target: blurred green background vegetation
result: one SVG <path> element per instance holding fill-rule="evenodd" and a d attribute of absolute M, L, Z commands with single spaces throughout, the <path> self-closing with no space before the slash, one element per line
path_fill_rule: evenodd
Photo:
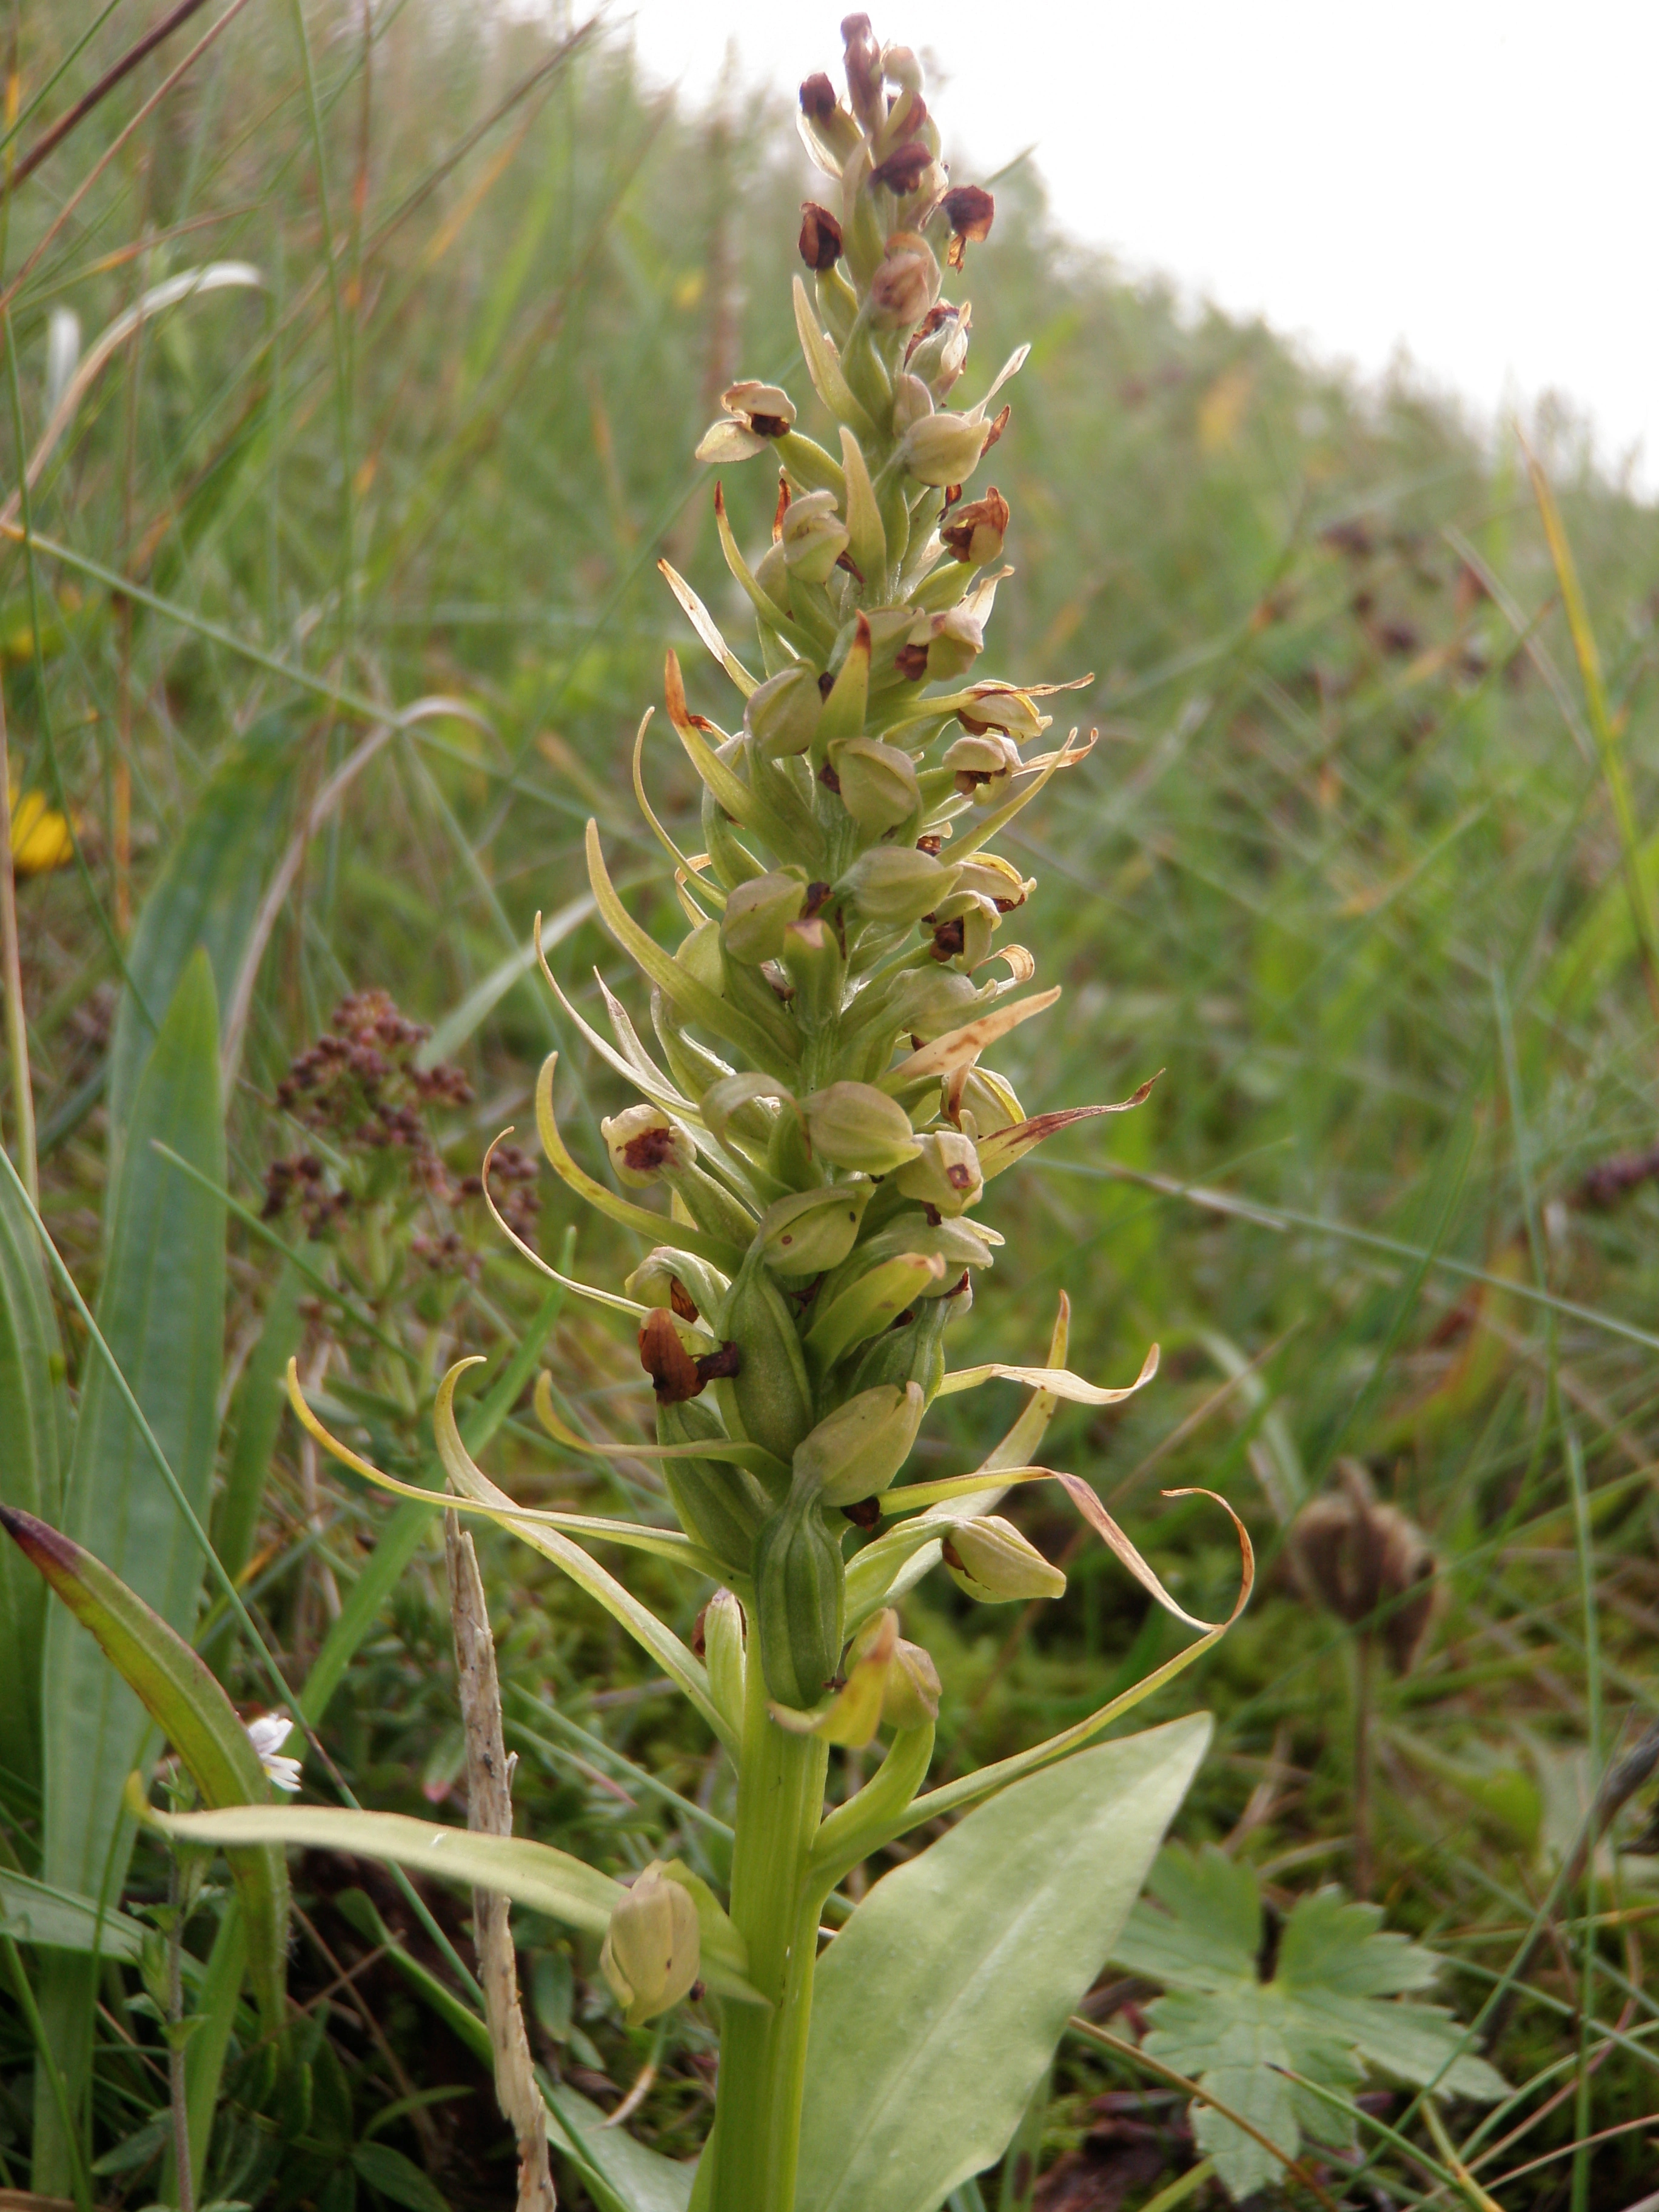
<path fill-rule="evenodd" d="M 1224 1492 L 1255 1534 L 1258 1596 L 1220 1648 L 1152 1710 L 1218 1715 L 1181 1833 L 1233 1841 L 1280 1902 L 1352 1863 L 1355 1638 L 1289 1571 L 1284 1538 L 1297 1508 L 1355 1460 L 1425 1533 L 1441 1609 L 1403 1677 L 1382 1670 L 1371 1721 L 1376 1895 L 1459 1965 L 1449 1996 L 1478 2009 L 1577 1831 L 1596 1775 L 1654 1719 L 1656 990 L 1650 917 L 1659 874 L 1652 734 L 1659 551 L 1651 510 L 1596 479 L 1569 419 L 1530 427 L 1582 582 L 1600 666 L 1574 641 L 1528 466 L 1407 382 L 1360 392 L 1259 327 L 1184 308 L 1055 233 L 1031 167 L 994 182 L 995 232 L 972 251 L 975 354 L 965 390 L 1023 338 L 1033 346 L 987 471 L 1010 500 L 1014 575 L 1003 586 L 989 672 L 1016 680 L 1090 676 L 1060 703 L 1103 739 L 1086 769 L 1054 786 L 1006 848 L 1039 892 L 1019 919 L 1060 1013 L 1010 1040 L 1003 1061 L 1030 1111 L 1121 1096 L 1159 1079 L 1139 1112 L 1066 1134 L 999 1185 L 987 1216 L 1009 1238 L 953 1357 L 1038 1359 L 1061 1291 L 1073 1300 L 1071 1364 L 1125 1382 L 1162 1345 L 1158 1382 L 1108 1415 L 1068 1408 L 1048 1450 L 1093 1482 L 1188 1608 L 1213 1617 L 1230 1604 L 1237 1554 L 1214 1509 L 1164 1486 Z M 585 1317 L 543 1310 L 541 1285 L 492 1231 L 475 1191 L 484 1144 L 515 1121 L 523 1133 L 537 1065 L 560 1047 L 561 1118 L 586 1165 L 604 1173 L 595 1124 L 622 1090 L 565 1025 L 526 959 L 532 915 L 556 917 L 550 957 L 584 1008 L 623 964 L 593 924 L 579 856 L 582 826 L 599 817 L 619 884 L 674 921 L 627 758 L 665 651 L 686 659 L 694 708 L 732 718 L 654 565 L 664 554 L 741 629 L 692 459 L 720 389 L 788 361 L 796 202 L 811 188 L 787 116 L 738 87 L 710 113 L 646 93 L 615 35 L 453 10 L 258 0 L 145 108 L 220 19 L 204 9 L 20 179 L 7 204 L 0 644 L 13 781 L 74 823 L 69 863 L 17 885 L 42 1212 L 90 1301 L 105 1181 L 147 1031 L 145 982 L 203 933 L 220 982 L 222 1022 L 242 960 L 263 933 L 228 1108 L 232 1223 L 216 1533 L 297 1685 L 362 1584 L 391 1510 L 304 1447 L 271 1394 L 272 1359 L 295 1347 L 320 1402 L 395 1473 L 428 1463 L 430 1390 L 468 1351 L 500 1352 L 541 1314 L 556 1384 L 592 1429 L 645 1435 L 633 1347 Z M 362 1870 L 307 1861 L 295 1994 L 316 2008 L 316 2112 L 283 2156 L 240 2117 L 234 2069 L 217 2154 L 222 2195 L 331 2211 L 391 2168 L 352 2161 L 374 2116 L 450 2204 L 500 2202 L 503 2138 L 477 2065 L 382 1954 L 370 1954 L 357 1882 L 425 1958 L 402 1900 Z M 723 1782 L 694 1729 L 602 1616 L 502 1542 L 481 1539 L 526 1826 L 606 1864 L 641 1865 L 666 1838 L 718 1861 Z M 1502 2186 L 1498 2177 L 1576 2136 L 1640 2119 L 1655 2103 L 1639 1800 L 1494 2056 L 1568 2097 L 1482 2170 L 1501 2205 L 1626 2206 L 1655 2170 L 1642 2128 Z M 940 1760 L 961 1768 L 1090 1711 L 1179 1646 L 1180 1632 L 1036 1494 L 1013 1510 L 1072 1585 L 1029 1613 L 911 1601 L 946 1686 Z M 339 1767 L 366 1802 L 443 1803 L 462 1764 L 441 1552 L 412 1540 L 341 1674 L 323 1726 Z M 538 2045 L 609 2105 L 648 2060 L 659 2069 L 631 2125 L 683 2156 L 704 2124 L 711 2058 L 694 2025 L 627 2031 L 593 1970 L 548 1929 L 524 1930 Z M 384 1094 L 430 1143 L 362 1151 L 279 1093 L 347 994 L 381 990 L 466 1079 Z M 1042 2156 L 1063 2160 L 1036 2203 L 1066 2212 L 1143 2202 L 1184 2154 L 1147 2160 L 1114 2103 L 1135 2077 L 1068 2056 Z M 144 27 L 105 10 L 23 1 L 10 159 L 21 162 Z M 96 2088 L 101 2201 L 152 2202 L 160 2151 L 153 2029 L 106 2008 Z M 492 1446 L 492 1473 L 525 1498 L 652 1510 L 644 1464 L 605 1477 L 571 1465 L 521 1415 Z M 0 1992 L 0 2182 L 21 2184 L 29 2129 L 27 2036 Z M 984 1448 L 1016 1401 L 1012 1387 L 948 1401 L 930 1425 L 929 1471 L 955 1472 Z M 665 738 L 647 741 L 647 780 L 663 818 L 694 844 L 696 792 Z M 511 1187 L 554 1255 L 574 1210 L 549 1178 Z M 0 1847 L 28 1865 L 37 1816 L 27 1788 L 0 1789 Z M 210 1610 L 198 1639 L 250 1706 L 258 1679 Z M 727 483 L 741 537 L 763 532 L 775 487 L 751 470 Z M 802 73 L 833 59 L 833 25 L 803 15 Z M 586 1216 L 576 1264 L 606 1279 L 605 1226 Z M 640 1575 L 688 1633 L 695 1605 L 647 1565 Z M 72 1388 L 88 1339 L 67 1306 L 62 1320 Z M 221 273 L 151 313 L 174 278 Z"/>

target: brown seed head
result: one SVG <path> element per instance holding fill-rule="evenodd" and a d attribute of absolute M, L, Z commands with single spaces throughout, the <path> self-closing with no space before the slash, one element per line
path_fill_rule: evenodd
<path fill-rule="evenodd" d="M 1376 1628 L 1396 1674 L 1407 1674 L 1416 1663 L 1437 1607 L 1434 1558 L 1423 1535 L 1402 1512 L 1376 1500 L 1368 1473 L 1356 1460 L 1339 1462 L 1340 1489 L 1309 1503 L 1291 1531 L 1291 1553 L 1298 1577 L 1309 1595 L 1352 1626 L 1366 1626 L 1381 1610 Z"/>

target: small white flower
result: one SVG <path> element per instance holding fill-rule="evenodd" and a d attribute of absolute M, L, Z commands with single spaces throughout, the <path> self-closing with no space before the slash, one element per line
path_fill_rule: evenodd
<path fill-rule="evenodd" d="M 293 1720 L 277 1714 L 268 1714 L 246 1723 L 247 1735 L 269 1779 L 279 1790 L 292 1793 L 300 1788 L 301 1763 L 298 1758 L 282 1755 L 282 1748 L 294 1728 Z"/>

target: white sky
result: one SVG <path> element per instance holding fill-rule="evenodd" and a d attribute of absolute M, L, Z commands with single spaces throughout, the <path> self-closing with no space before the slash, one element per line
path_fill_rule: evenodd
<path fill-rule="evenodd" d="M 931 52 L 928 93 L 964 182 L 986 175 L 1031 144 L 1061 223 L 1114 252 L 1127 272 L 1164 271 L 1188 295 L 1267 321 L 1318 357 L 1376 374 L 1404 348 L 1426 382 L 1459 392 L 1486 422 L 1553 388 L 1592 421 L 1600 460 L 1615 474 L 1638 447 L 1635 483 L 1650 495 L 1659 483 L 1659 0 L 902 0 L 870 9 L 877 33 Z M 743 76 L 790 90 L 813 68 L 838 76 L 840 7 L 765 0 L 617 0 L 650 76 L 706 93 L 734 40 Z"/>

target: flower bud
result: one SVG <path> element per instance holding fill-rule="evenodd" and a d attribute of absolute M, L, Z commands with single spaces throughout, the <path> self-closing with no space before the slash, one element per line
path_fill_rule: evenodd
<path fill-rule="evenodd" d="M 922 74 L 920 62 L 913 49 L 890 43 L 883 51 L 884 72 L 887 82 L 905 91 L 919 94 L 922 88 Z"/>
<path fill-rule="evenodd" d="M 926 1406 L 921 1384 L 912 1382 L 903 1387 L 884 1385 L 860 1393 L 821 1420 L 796 1447 L 792 1467 L 797 1485 L 811 1487 L 821 1505 L 843 1506 L 885 1491 L 908 1455 Z"/>
<path fill-rule="evenodd" d="M 735 416 L 758 436 L 769 439 L 780 437 L 791 428 L 797 415 L 794 404 L 783 388 L 756 380 L 743 380 L 728 387 L 721 395 L 721 404 L 727 413 Z"/>
<path fill-rule="evenodd" d="M 848 542 L 848 530 L 839 514 L 834 493 L 826 489 L 806 493 L 792 500 L 781 527 L 784 560 L 790 574 L 811 584 L 827 580 Z"/>
<path fill-rule="evenodd" d="M 973 705 L 957 710 L 957 719 L 963 729 L 975 735 L 997 729 L 1018 742 L 1025 742 L 1039 735 L 1050 726 L 1053 718 L 1042 714 L 1031 696 L 1010 685 L 988 682 L 971 686 Z"/>
<path fill-rule="evenodd" d="M 919 1142 L 902 1107 L 873 1085 L 842 1079 L 806 1097 L 800 1106 L 812 1152 L 839 1167 L 873 1176 L 885 1175 L 916 1157 Z"/>
<path fill-rule="evenodd" d="M 913 423 L 934 412 L 933 397 L 926 383 L 918 376 L 902 372 L 895 380 L 891 421 L 892 430 L 896 437 L 902 437 Z"/>
<path fill-rule="evenodd" d="M 795 1485 L 786 1501 L 764 1524 L 755 1540 L 753 1576 L 756 1601 L 755 1636 L 767 1688 L 773 1698 L 797 1711 L 816 1706 L 836 1673 L 843 1640 L 845 1576 L 839 1544 L 809 1489 Z"/>
<path fill-rule="evenodd" d="M 745 1625 L 741 1604 L 731 1589 L 720 1589 L 710 1600 L 702 1616 L 702 1656 L 708 1671 L 711 1694 L 730 1723 L 740 1731 L 744 1705 L 744 1686 L 746 1661 Z"/>
<path fill-rule="evenodd" d="M 851 103 L 854 112 L 868 128 L 876 129 L 883 118 L 884 71 L 880 46 L 872 31 L 868 15 L 855 12 L 843 18 L 841 27 L 844 41 L 844 66 Z"/>
<path fill-rule="evenodd" d="M 749 698 L 744 709 L 744 724 L 757 750 L 765 757 L 774 759 L 805 751 L 811 744 L 822 710 L 822 700 L 814 672 L 803 665 L 787 669 L 761 684 Z"/>
<path fill-rule="evenodd" d="M 795 1447 L 812 1425 L 811 1389 L 793 1311 L 760 1257 L 751 1250 L 731 1287 L 720 1321 L 721 1337 L 737 1345 L 740 1359 L 737 1373 L 720 1385 L 721 1410 L 728 1412 L 728 1432 L 755 1441 L 787 1465 Z"/>
<path fill-rule="evenodd" d="M 706 463 L 736 462 L 764 450 L 769 441 L 784 435 L 796 419 L 794 405 L 782 388 L 750 380 L 733 384 L 721 397 L 726 413 L 708 429 L 696 448 L 696 458 Z"/>
<path fill-rule="evenodd" d="M 795 1010 L 805 1020 L 814 1024 L 832 1018 L 839 1010 L 845 964 L 836 935 L 818 916 L 789 923 L 785 932 L 781 963 L 796 994 Z"/>
<path fill-rule="evenodd" d="M 821 273 L 834 267 L 842 252 L 842 227 L 833 214 L 817 204 L 808 202 L 802 204 L 802 221 L 799 240 L 799 255 L 808 268 Z"/>
<path fill-rule="evenodd" d="M 882 1720 L 899 1730 L 910 1730 L 933 1723 L 938 1717 L 942 1687 L 935 1664 L 926 1649 L 901 1638 L 896 1642 L 884 1685 Z"/>
<path fill-rule="evenodd" d="M 882 259 L 871 279 L 869 292 L 871 320 L 877 329 L 908 330 L 920 322 L 933 302 L 939 289 L 939 270 L 931 248 L 920 233 L 899 231 L 889 235 Z"/>
<path fill-rule="evenodd" d="M 691 1295 L 678 1277 L 672 1249 L 659 1245 L 623 1281 L 626 1295 L 642 1304 L 656 1308 L 671 1308 L 687 1322 L 696 1322 L 700 1312 Z"/>
<path fill-rule="evenodd" d="M 653 1860 L 641 1874 L 613 1911 L 600 1954 L 600 1967 L 630 2027 L 642 2025 L 683 2000 L 698 1978 L 701 1962 L 699 1924 L 696 1905 L 688 1889 L 665 1875 L 660 1862 Z"/>
<path fill-rule="evenodd" d="M 908 344 L 904 367 L 926 386 L 936 402 L 943 402 L 965 368 L 969 347 L 972 310 L 966 301 L 960 307 L 941 300 L 931 309 Z"/>
<path fill-rule="evenodd" d="M 1000 855 L 981 851 L 962 866 L 956 889 L 958 893 L 973 893 L 991 898 L 1000 914 L 1008 914 L 1025 903 L 1035 886 L 1035 880 L 1021 878 L 1017 869 Z"/>
<path fill-rule="evenodd" d="M 679 945 L 673 957 L 677 965 L 702 986 L 717 996 L 724 995 L 725 979 L 721 963 L 721 943 L 720 924 L 713 920 L 705 920 L 690 931 Z"/>
<path fill-rule="evenodd" d="M 775 1201 L 761 1218 L 757 1234 L 763 1259 L 776 1272 L 790 1277 L 819 1273 L 839 1264 L 852 1251 L 873 1185 L 860 1180 L 787 1195 Z"/>
<path fill-rule="evenodd" d="M 1009 504 L 994 484 L 983 497 L 957 507 L 939 528 L 940 540 L 959 562 L 970 566 L 983 566 L 1000 558 L 1010 518 Z"/>
<path fill-rule="evenodd" d="M 953 888 L 957 869 L 911 847 L 879 845 L 866 849 L 849 867 L 836 888 L 853 903 L 860 918 L 890 924 L 909 924 L 934 909 Z"/>
<path fill-rule="evenodd" d="M 986 435 L 985 424 L 972 416 L 939 411 L 912 423 L 901 443 L 904 463 L 912 476 L 926 484 L 942 487 L 964 482 L 979 463 Z"/>
<path fill-rule="evenodd" d="M 643 1102 L 600 1122 L 601 1130 L 617 1177 L 626 1188 L 644 1188 L 660 1178 L 666 1171 L 687 1169 L 695 1164 L 695 1146 L 689 1133 L 658 1107 Z"/>
<path fill-rule="evenodd" d="M 895 990 L 890 1003 L 894 1028 L 929 1042 L 969 1019 L 979 1004 L 979 995 L 969 977 L 956 971 L 931 966 L 925 970 L 907 975 Z"/>
<path fill-rule="evenodd" d="M 912 630 L 908 642 L 911 650 L 920 647 L 925 658 L 923 672 L 929 681 L 946 681 L 964 674 L 983 648 L 983 617 L 968 600 L 921 621 Z"/>
<path fill-rule="evenodd" d="M 1004 735 L 975 734 L 956 740 L 943 755 L 940 765 L 952 773 L 957 791 L 981 804 L 990 805 L 1000 799 L 1014 775 L 1021 771 L 1024 764 L 1014 743 Z"/>
<path fill-rule="evenodd" d="M 919 1154 L 897 1170 L 896 1185 L 903 1196 L 932 1206 L 943 1216 L 956 1216 L 977 1201 L 982 1191 L 982 1177 L 976 1149 L 971 1139 L 956 1130 L 927 1132 L 918 1139 Z"/>
<path fill-rule="evenodd" d="M 950 901 L 951 913 L 933 917 L 933 956 L 940 962 L 953 961 L 965 975 L 969 973 L 988 957 L 1000 916 L 991 900 L 970 893 Z"/>
<path fill-rule="evenodd" d="M 1027 1118 L 1019 1100 L 1004 1078 L 983 1068 L 971 1067 L 955 1071 L 945 1085 L 941 1107 L 948 1119 L 980 1139 L 1020 1124 Z"/>
<path fill-rule="evenodd" d="M 1049 1563 L 1009 1522 L 999 1516 L 984 1516 L 958 1522 L 942 1542 L 943 1559 L 955 1583 L 970 1596 L 983 1603 L 1060 1596 L 1067 1585 L 1064 1572 Z"/>
<path fill-rule="evenodd" d="M 906 752 L 878 739 L 860 738 L 841 741 L 831 746 L 831 764 L 839 779 L 840 794 L 848 811 L 865 832 L 875 836 L 903 823 L 920 811 L 921 794 L 914 764 Z"/>
<path fill-rule="evenodd" d="M 720 927 L 721 941 L 730 957 L 751 967 L 776 957 L 781 950 L 785 927 L 799 916 L 805 896 L 805 885 L 799 873 L 782 871 L 767 873 L 742 884 L 731 893 Z"/>

